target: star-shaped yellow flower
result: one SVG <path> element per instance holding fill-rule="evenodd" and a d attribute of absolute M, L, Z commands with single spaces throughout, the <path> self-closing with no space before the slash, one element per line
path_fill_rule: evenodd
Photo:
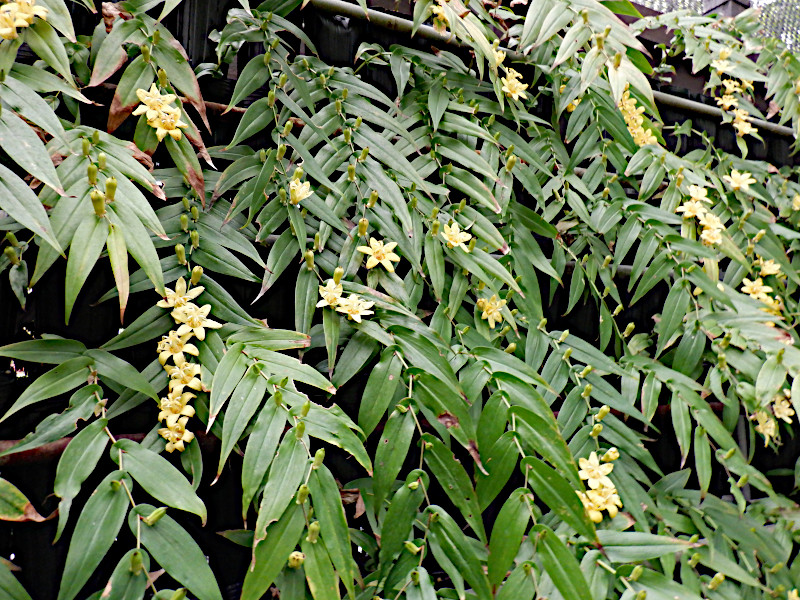
<path fill-rule="evenodd" d="M 686 218 L 701 217 L 706 214 L 707 210 L 706 206 L 699 201 L 695 200 L 688 200 L 676 209 L 676 212 L 683 213 L 683 217 Z"/>
<path fill-rule="evenodd" d="M 736 169 L 732 170 L 730 175 L 723 176 L 723 180 L 727 182 L 733 190 L 741 190 L 745 192 L 749 190 L 749 185 L 756 183 L 756 179 L 752 178 L 750 172 L 740 172 Z"/>
<path fill-rule="evenodd" d="M 516 100 L 520 98 L 525 99 L 527 98 L 525 91 L 528 87 L 528 84 L 523 84 L 520 80 L 522 75 L 513 69 L 509 68 L 506 71 L 506 77 L 501 77 L 502 86 L 502 90 L 507 96 Z"/>
<path fill-rule="evenodd" d="M 180 109 L 171 107 L 164 107 L 155 118 L 148 120 L 148 125 L 156 129 L 157 140 L 162 141 L 167 134 L 176 141 L 181 139 L 182 135 L 181 128 L 187 127 L 187 124 L 180 120 L 181 114 Z"/>
<path fill-rule="evenodd" d="M 170 392 L 182 393 L 185 386 L 198 391 L 202 390 L 202 383 L 198 377 L 201 372 L 201 368 L 198 364 L 185 361 L 173 366 L 166 366 L 165 368 L 170 378 L 169 387 Z"/>
<path fill-rule="evenodd" d="M 738 107 L 738 100 L 734 95 L 726 94 L 719 98 L 716 99 L 716 103 L 724 110 L 729 110 L 733 107 Z"/>
<path fill-rule="evenodd" d="M 301 183 L 298 179 L 293 179 L 290 183 L 290 200 L 291 204 L 296 205 L 306 198 L 312 195 L 310 188 L 310 182 L 306 181 Z"/>
<path fill-rule="evenodd" d="M 603 520 L 601 509 L 596 503 L 594 498 L 590 498 L 587 494 L 581 491 L 576 491 L 576 492 L 584 506 L 587 514 L 592 522 L 599 523 Z"/>
<path fill-rule="evenodd" d="M 775 275 L 781 275 L 781 267 L 773 259 L 765 260 L 763 258 L 759 258 L 755 263 L 759 268 L 760 275 L 764 276 Z"/>
<path fill-rule="evenodd" d="M 137 116 L 145 114 L 147 120 L 149 121 L 157 118 L 160 112 L 167 108 L 175 108 L 170 106 L 177 98 L 175 94 L 166 94 L 162 95 L 154 82 L 149 90 L 141 89 L 137 89 L 136 94 L 142 104 L 134 110 L 133 115 Z"/>
<path fill-rule="evenodd" d="M 177 390 L 172 390 L 167 396 L 162 398 L 159 405 L 160 411 L 158 417 L 159 422 L 166 419 L 167 426 L 170 426 L 182 416 L 191 417 L 195 415 L 195 409 L 187 403 L 196 396 L 190 392 L 184 392 Z"/>
<path fill-rule="evenodd" d="M 605 463 L 601 464 L 597 456 L 596 452 L 592 452 L 588 459 L 583 458 L 579 458 L 579 465 L 580 469 L 579 474 L 580 478 L 587 481 L 587 485 L 592 489 L 596 489 L 600 487 L 606 487 L 613 488 L 614 486 L 608 476 L 613 470 L 614 466 L 612 463 Z"/>
<path fill-rule="evenodd" d="M 175 289 L 165 288 L 166 294 L 163 300 L 159 301 L 156 305 L 162 308 L 180 308 L 199 296 L 204 291 L 204 287 L 200 286 L 196 286 L 187 291 L 187 286 L 184 278 L 180 277 L 176 282 Z"/>
<path fill-rule="evenodd" d="M 788 399 L 784 397 L 778 396 L 774 402 L 772 407 L 775 417 L 784 421 L 789 424 L 793 423 L 791 418 L 795 413 Z"/>
<path fill-rule="evenodd" d="M 451 226 L 445 225 L 442 232 L 440 234 L 449 248 L 459 247 L 463 249 L 464 251 L 469 252 L 469 247 L 465 244 L 472 239 L 472 235 L 465 231 L 460 231 L 459 224 L 454 222 Z"/>
<path fill-rule="evenodd" d="M 1 8 L 15 13 L 16 20 L 25 20 L 25 25 L 18 25 L 23 27 L 32 24 L 35 17 L 46 20 L 49 10 L 45 7 L 36 5 L 36 0 L 16 0 L 5 5 Z"/>
<path fill-rule="evenodd" d="M 497 295 L 493 295 L 488 299 L 480 298 L 477 303 L 478 308 L 482 310 L 481 318 L 487 321 L 490 328 L 494 329 L 495 325 L 503 321 L 503 316 L 501 310 L 507 303 L 506 299 L 498 300 Z"/>
<path fill-rule="evenodd" d="M 773 291 L 772 287 L 764 285 L 762 280 L 760 277 L 752 281 L 746 278 L 743 279 L 743 284 L 741 288 L 742 293 L 746 294 L 755 299 L 761 300 L 765 295 Z"/>
<path fill-rule="evenodd" d="M 724 73 L 731 68 L 731 64 L 728 60 L 722 59 L 718 59 L 711 62 L 711 67 L 719 74 Z"/>
<path fill-rule="evenodd" d="M 775 420 L 765 411 L 758 411 L 755 416 L 757 423 L 755 430 L 763 436 L 765 441 L 764 446 L 767 447 L 772 437 L 776 437 L 777 427 Z"/>
<path fill-rule="evenodd" d="M 192 303 L 189 303 L 181 307 L 173 310 L 172 316 L 181 324 L 177 330 L 177 334 L 181 336 L 192 333 L 201 341 L 205 339 L 205 329 L 217 329 L 223 326 L 222 324 L 207 318 L 211 309 L 210 303 L 200 307 Z"/>
<path fill-rule="evenodd" d="M 612 519 L 618 514 L 618 508 L 622 508 L 622 503 L 615 486 L 607 487 L 603 486 L 596 489 L 589 490 L 586 494 L 590 501 L 600 510 L 606 510 Z"/>
<path fill-rule="evenodd" d="M 157 433 L 167 440 L 166 451 L 172 453 L 175 449 L 182 453 L 185 449 L 185 444 L 191 442 L 195 437 L 192 432 L 186 431 L 185 427 L 188 420 L 188 416 L 184 416 L 174 421 L 169 427 L 159 429 Z"/>
<path fill-rule="evenodd" d="M 157 350 L 159 353 L 159 362 L 163 366 L 169 358 L 173 358 L 176 363 L 185 361 L 184 353 L 195 356 L 199 356 L 199 351 L 197 347 L 187 342 L 192 336 L 192 332 L 180 335 L 175 331 L 170 331 L 167 336 L 162 336 L 162 340 L 158 344 Z"/>
<path fill-rule="evenodd" d="M 750 122 L 741 120 L 735 120 L 732 126 L 736 129 L 737 137 L 743 137 L 746 135 L 751 135 L 757 133 L 758 129 L 752 126 Z"/>
<path fill-rule="evenodd" d="M 352 294 L 346 298 L 340 298 L 336 307 L 336 311 L 346 314 L 348 318 L 358 323 L 361 323 L 361 317 L 373 314 L 375 312 L 369 309 L 374 306 L 374 302 L 365 300 L 355 294 Z"/>
<path fill-rule="evenodd" d="M 707 189 L 704 187 L 696 185 L 689 185 L 688 189 L 691 199 L 700 202 L 710 202 Z"/>
<path fill-rule="evenodd" d="M 740 83 L 738 81 L 731 79 L 726 79 L 721 82 L 725 88 L 725 95 L 731 95 L 736 93 L 740 93 L 742 91 Z"/>
<path fill-rule="evenodd" d="M 319 293 L 322 298 L 316 305 L 317 308 L 326 306 L 335 307 L 339 304 L 343 291 L 342 285 L 335 283 L 334 279 L 329 279 L 325 286 L 319 286 Z"/>
<path fill-rule="evenodd" d="M 370 246 L 359 246 L 356 250 L 369 256 L 365 268 L 370 269 L 380 264 L 384 266 L 389 273 L 395 272 L 391 261 L 400 262 L 400 257 L 392 251 L 397 245 L 396 241 L 385 244 L 384 241 L 379 241 L 374 238 L 370 238 L 369 242 Z"/>

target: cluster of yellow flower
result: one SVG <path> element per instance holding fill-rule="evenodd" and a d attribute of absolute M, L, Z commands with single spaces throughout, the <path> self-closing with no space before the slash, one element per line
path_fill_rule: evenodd
<path fill-rule="evenodd" d="M 658 143 L 656 136 L 648 129 L 644 128 L 644 118 L 642 115 L 646 108 L 642 106 L 637 106 L 636 100 L 631 96 L 630 90 L 626 88 L 619 103 L 619 108 L 623 115 L 627 127 L 636 144 L 639 146 Z"/>
<path fill-rule="evenodd" d="M 752 88 L 752 82 L 747 81 L 739 82 L 733 79 L 726 79 L 721 82 L 725 88 L 724 94 L 715 100 L 721 109 L 727 111 L 732 111 L 734 116 L 733 126 L 737 133 L 737 136 L 742 137 L 749 134 L 756 134 L 758 130 L 748 121 L 749 114 L 746 110 L 738 108 L 739 104 L 739 98 L 734 94 L 742 94 L 748 87 Z"/>
<path fill-rule="evenodd" d="M 221 328 L 222 324 L 209 319 L 210 305 L 198 306 L 191 301 L 199 296 L 205 289 L 197 285 L 203 269 L 195 266 L 190 279 L 191 289 L 187 289 L 187 284 L 183 277 L 178 279 L 174 290 L 166 287 L 166 297 L 157 303 L 159 307 L 172 309 L 171 315 L 179 327 L 165 335 L 158 344 L 159 361 L 165 368 L 170 378 L 167 397 L 161 398 L 158 419 L 165 422 L 166 427 L 159 429 L 157 433 L 167 440 L 166 448 L 167 452 L 183 451 L 187 443 L 194 439 L 194 434 L 186 430 L 186 423 L 195 413 L 194 408 L 187 403 L 196 396 L 184 388 L 198 391 L 202 389 L 200 364 L 187 361 L 187 355 L 198 356 L 199 352 L 196 346 L 188 342 L 194 337 L 201 341 L 205 339 L 205 329 Z M 166 364 L 171 359 L 174 364 Z"/>
<path fill-rule="evenodd" d="M 504 67 L 506 71 L 506 77 L 501 77 L 502 86 L 502 90 L 506 95 L 508 97 L 518 101 L 519 98 L 528 99 L 525 91 L 528 87 L 528 85 L 521 82 L 522 75 L 513 68 Z"/>
<path fill-rule="evenodd" d="M 8 40 L 14 39 L 18 37 L 17 28 L 27 28 L 33 23 L 35 16 L 45 20 L 49 11 L 46 7 L 36 5 L 36 0 L 19 0 L 7 3 L 0 6 L 0 38 Z"/>
<path fill-rule="evenodd" d="M 440 234 L 449 248 L 460 247 L 466 252 L 470 252 L 470 248 L 465 244 L 472 239 L 472 235 L 465 231 L 461 231 L 458 223 L 454 222 L 451 226 L 445 225 L 442 232 Z"/>
<path fill-rule="evenodd" d="M 765 304 L 764 311 L 777 316 L 780 316 L 784 307 L 783 301 L 780 296 L 770 296 L 770 293 L 774 291 L 773 287 L 765 285 L 761 276 L 765 276 L 774 275 L 778 277 L 782 276 L 779 266 L 772 260 L 765 261 L 760 258 L 755 264 L 760 266 L 760 276 L 753 280 L 746 278 L 743 279 L 741 292 Z"/>
<path fill-rule="evenodd" d="M 342 272 L 337 268 L 333 279 L 329 279 L 325 286 L 319 286 L 319 292 L 322 299 L 317 303 L 316 307 L 323 307 L 327 306 L 333 308 L 338 312 L 346 314 L 350 320 L 360 323 L 362 316 L 367 316 L 375 313 L 370 309 L 374 306 L 374 302 L 365 300 L 356 294 L 350 294 L 347 298 L 342 298 L 343 288 L 340 282 Z"/>
<path fill-rule="evenodd" d="M 728 59 L 732 54 L 733 50 L 729 47 L 722 47 L 717 54 L 717 58 L 711 61 L 711 67 L 719 74 L 727 72 L 732 66 Z"/>
<path fill-rule="evenodd" d="M 600 523 L 603 518 L 602 511 L 606 510 L 612 519 L 618 514 L 618 509 L 622 507 L 622 503 L 615 486 L 608 476 L 613 470 L 612 462 L 620 456 L 617 448 L 611 448 L 598 460 L 596 452 L 592 452 L 588 459 L 579 458 L 579 464 L 580 468 L 579 475 L 581 479 L 586 481 L 589 488 L 588 492 L 576 491 L 580 498 L 591 520 L 596 523 Z"/>
<path fill-rule="evenodd" d="M 449 25 L 449 21 L 446 16 L 443 7 L 445 0 L 439 0 L 439 4 L 432 4 L 431 10 L 433 17 L 432 24 L 435 30 L 441 33 L 446 32 Z"/>
<path fill-rule="evenodd" d="M 488 321 L 489 326 L 493 329 L 497 323 L 501 323 L 504 319 L 501 310 L 507 303 L 506 299 L 498 300 L 497 295 L 493 294 L 489 299 L 481 298 L 477 300 L 476 304 L 479 309 L 482 310 L 481 318 Z"/>
<path fill-rule="evenodd" d="M 777 437 L 777 419 L 782 420 L 788 424 L 792 424 L 792 418 L 795 414 L 791 404 L 791 393 L 789 389 L 784 389 L 782 394 L 774 396 L 771 407 L 772 415 L 766 410 L 757 411 L 751 418 L 756 421 L 755 430 L 764 437 L 764 446 L 767 447 L 772 437 Z"/>
<path fill-rule="evenodd" d="M 176 141 L 181 139 L 182 135 L 181 128 L 186 128 L 187 124 L 180 120 L 181 116 L 181 109 L 171 105 L 178 98 L 173 94 L 161 94 L 154 82 L 149 90 L 137 89 L 136 93 L 142 104 L 132 114 L 136 116 L 145 114 L 148 125 L 156 129 L 156 135 L 160 143 L 167 134 Z"/>
<path fill-rule="evenodd" d="M 706 207 L 705 203 L 711 203 L 707 195 L 707 191 L 704 187 L 690 184 L 689 188 L 690 200 L 686 201 L 676 209 L 676 212 L 683 213 L 683 218 L 697 218 L 699 223 L 703 228 L 700 237 L 702 241 L 709 245 L 718 244 L 722 242 L 721 232 L 726 228 L 719 218 Z"/>

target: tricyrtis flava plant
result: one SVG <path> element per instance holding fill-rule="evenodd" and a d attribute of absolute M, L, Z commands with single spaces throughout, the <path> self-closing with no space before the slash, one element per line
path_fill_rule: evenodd
<path fill-rule="evenodd" d="M 20 305 L 62 303 L 48 286 L 61 280 L 66 331 L 21 333 L 0 351 L 18 369 L 43 369 L 5 409 L 3 424 L 25 429 L 6 457 L 70 436 L 51 486 L 58 505 L 55 537 L 68 547 L 57 598 L 221 599 L 221 575 L 240 581 L 242 599 L 394 599 L 797 599 L 800 586 L 792 438 L 800 401 L 797 261 L 800 185 L 796 169 L 751 158 L 766 138 L 765 117 L 800 128 L 800 56 L 759 35 L 752 13 L 725 20 L 677 14 L 623 23 L 611 10 L 638 17 L 626 1 L 548 0 L 496 4 L 417 0 L 413 27 L 429 22 L 455 42 L 429 51 L 363 44 L 352 67 L 330 67 L 302 28 L 301 2 L 276 0 L 232 9 L 216 34 L 218 62 L 196 67 L 214 85 L 243 44 L 262 44 L 265 52 L 242 64 L 226 112 L 238 125 L 222 146 L 205 147 L 212 127 L 194 70 L 163 21 L 180 3 L 137 0 L 106 4 L 94 32 L 76 32 L 63 0 L 28 0 L 0 4 L 0 224 L 6 233 L 0 264 Z M 636 34 L 663 25 L 673 38 L 665 53 L 707 76 L 706 91 L 720 108 L 719 125 L 737 151 L 728 153 L 689 121 L 663 126 L 649 81 L 667 68 L 647 55 Z M 87 348 L 88 331 L 70 320 L 117 302 L 122 329 L 99 348 Z M 43 520 L 24 495 L 26 482 L 0 480 L 3 520 Z M 19 600 L 38 565 L 22 563 L 20 579 L 1 561 L 0 590 Z M 242 502 L 209 511 L 210 483 L 235 489 Z M 213 543 L 195 533 L 233 520 L 241 525 Z M 112 288 L 98 299 L 83 284 L 107 280 Z M 108 108 L 91 102 L 108 87 L 114 91 Z M 247 566 L 230 575 L 237 544 Z M 391 90 L 372 83 L 381 70 L 392 77 Z M 141 422 L 152 428 L 130 437 L 126 424 Z M 287 310 L 296 330 L 269 327 L 285 320 Z M 107 117 L 103 131 L 84 125 Z M 259 92 L 246 110 L 231 110 Z"/>

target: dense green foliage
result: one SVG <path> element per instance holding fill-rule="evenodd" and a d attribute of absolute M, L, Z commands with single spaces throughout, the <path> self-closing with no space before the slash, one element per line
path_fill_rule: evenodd
<path fill-rule="evenodd" d="M 637 16 L 627 1 L 531 0 L 525 8 L 455 0 L 415 3 L 415 28 L 429 18 L 458 45 L 432 51 L 364 44 L 353 68 L 326 65 L 298 23 L 299 2 L 276 0 L 232 10 L 216 37 L 219 63 L 197 67 L 208 78 L 220 73 L 245 43 L 263 43 L 266 50 L 242 67 L 229 106 L 266 87 L 268 94 L 248 106 L 226 146 L 206 148 L 202 139 L 209 122 L 195 73 L 162 20 L 180 1 L 134 0 L 108 5 L 92 36 L 76 37 L 64 0 L 0 4 L 0 227 L 7 232 L 0 264 L 22 306 L 50 268 L 64 260 L 65 317 L 87 299 L 84 283 L 110 270 L 117 285 L 100 300 L 119 303 L 124 330 L 97 349 L 52 334 L 0 347 L 0 357 L 54 366 L 17 397 L 2 419 L 16 419 L 43 401 L 63 396 L 66 400 L 5 456 L 74 435 L 59 462 L 53 489 L 59 499 L 58 534 L 72 532 L 58 599 L 143 597 L 221 599 L 221 590 L 200 546 L 180 521 L 206 522 L 207 465 L 223 479 L 241 473 L 241 528 L 217 542 L 252 548 L 251 568 L 241 574 L 243 599 L 260 599 L 274 584 L 282 599 L 379 598 L 719 599 L 798 598 L 800 567 L 795 550 L 798 505 L 772 487 L 796 488 L 792 470 L 767 471 L 754 459 L 757 446 L 779 447 L 800 414 L 797 231 L 800 189 L 796 170 L 753 160 L 762 108 L 799 128 L 800 57 L 758 36 L 752 14 L 733 21 L 673 14 L 627 26 L 611 11 Z M 705 71 L 739 151 L 728 154 L 689 122 L 662 128 L 648 79 L 654 73 L 636 33 L 664 25 L 674 37 L 667 53 Z M 287 288 L 294 297 L 294 331 L 271 328 L 228 290 L 236 278 L 250 287 L 249 301 Z M 85 586 L 125 527 L 136 540 L 102 591 Z M 98 110 L 81 91 L 113 80 L 116 86 L 105 132 L 81 124 Z M 42 519 L 12 482 L 0 480 L 2 519 Z M 152 416 L 153 429 L 139 442 L 118 437 L 118 424 L 133 413 Z M 81 508 L 72 503 L 109 452 L 116 465 Z M 10 599 L 30 598 L 2 562 L 0 588 Z M 150 365 L 130 365 L 122 356 L 140 346 L 152 354 Z M 160 567 L 183 591 L 174 592 L 146 575 Z M 151 297 L 152 309 L 125 312 L 132 294 Z M 219 439 L 220 456 L 200 449 L 201 430 Z M 113 135 L 125 120 L 137 118 L 132 141 Z M 369 82 L 382 71 L 394 80 L 392 93 Z M 18 55 L 23 40 L 38 58 L 32 66 Z M 148 170 L 154 151 L 170 166 Z"/>

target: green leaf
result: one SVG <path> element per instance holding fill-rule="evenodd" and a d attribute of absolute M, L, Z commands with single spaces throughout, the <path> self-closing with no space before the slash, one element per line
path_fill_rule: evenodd
<path fill-rule="evenodd" d="M 376 510 L 380 509 L 405 461 L 409 450 L 415 428 L 414 418 L 410 411 L 414 408 L 410 407 L 405 411 L 394 410 L 389 416 L 375 454 L 375 470 L 373 484 L 374 503 Z"/>
<path fill-rule="evenodd" d="M 653 559 L 683 551 L 688 551 L 696 545 L 687 541 L 672 537 L 641 532 L 627 531 L 597 530 L 598 538 L 603 547 L 604 553 L 611 562 L 636 562 Z"/>
<path fill-rule="evenodd" d="M 256 544 L 253 551 L 253 563 L 246 573 L 242 589 L 241 600 L 260 600 L 286 565 L 289 555 L 294 551 L 305 526 L 304 514 L 301 506 L 291 503 L 279 519 L 267 528 L 266 535 L 271 543 Z"/>
<path fill-rule="evenodd" d="M 510 494 L 500 511 L 494 523 L 489 546 L 488 575 L 491 585 L 496 586 L 504 580 L 507 572 L 512 565 L 521 545 L 528 523 L 532 515 L 530 504 L 532 495 L 528 488 L 519 488 Z"/>
<path fill-rule="evenodd" d="M 169 312 L 157 306 L 152 306 L 138 317 L 120 333 L 101 346 L 103 350 L 110 351 L 116 351 L 143 343 L 157 338 L 167 333 L 175 324 Z"/>
<path fill-rule="evenodd" d="M 31 405 L 67 392 L 85 382 L 89 373 L 87 369 L 94 361 L 89 357 L 83 356 L 70 359 L 42 375 L 29 385 L 17 399 L 0 421 L 1 422 L 22 409 Z"/>
<path fill-rule="evenodd" d="M 98 259 L 106 242 L 109 231 L 108 222 L 92 213 L 84 216 L 75 233 L 74 239 L 80 240 L 81 244 L 71 244 L 67 265 L 65 284 L 65 322 L 68 323 L 75 302 L 80 291 Z"/>
<path fill-rule="evenodd" d="M 301 268 L 300 272 L 297 277 L 295 291 L 295 328 L 300 332 L 306 334 L 310 331 L 317 300 L 319 282 L 315 272 L 306 268 Z"/>
<path fill-rule="evenodd" d="M 266 83 L 270 75 L 269 69 L 265 65 L 264 54 L 259 54 L 251 59 L 240 72 L 238 77 L 230 100 L 224 114 L 226 113 L 247 97 L 257 89 Z"/>
<path fill-rule="evenodd" d="M 397 388 L 401 381 L 402 364 L 392 348 L 387 348 L 382 352 L 380 360 L 371 371 L 359 405 L 358 423 L 365 435 L 369 435 L 375 428 L 382 418 L 393 399 Z"/>
<path fill-rule="evenodd" d="M 320 534 L 330 557 L 351 598 L 355 599 L 355 589 L 353 582 L 357 574 L 357 568 L 353 558 L 349 531 L 340 492 L 335 480 L 328 468 L 323 465 L 319 468 L 312 471 L 308 483 L 316 517 L 320 523 Z"/>
<path fill-rule="evenodd" d="M 381 580 L 385 579 L 393 565 L 396 558 L 403 548 L 403 543 L 407 541 L 412 532 L 414 520 L 425 497 L 425 491 L 429 483 L 428 474 L 418 469 L 409 473 L 404 482 L 393 496 L 381 528 L 381 544 L 379 556 Z"/>
<path fill-rule="evenodd" d="M 18 488 L 5 479 L 0 478 L 0 521 L 12 521 L 16 522 L 31 521 L 40 522 L 44 519 L 34 508 L 30 501 L 22 494 Z"/>
<path fill-rule="evenodd" d="M 216 369 L 212 383 L 209 404 L 209 418 L 207 430 L 211 427 L 218 414 L 245 373 L 248 366 L 248 358 L 243 352 L 244 344 L 235 344 L 229 347 Z"/>
<path fill-rule="evenodd" d="M 204 524 L 207 516 L 205 505 L 185 478 L 174 466 L 161 456 L 137 443 L 127 439 L 121 439 L 114 444 L 114 448 L 121 451 L 120 466 L 136 480 L 148 494 L 169 506 L 198 515 Z"/>
<path fill-rule="evenodd" d="M 217 477 L 221 473 L 225 462 L 234 446 L 238 441 L 245 429 L 263 401 L 267 386 L 267 379 L 262 375 L 258 366 L 252 366 L 237 385 L 231 394 L 230 401 L 226 410 L 223 425 L 222 447 L 220 453 Z"/>
<path fill-rule="evenodd" d="M 93 367 L 97 372 L 101 376 L 112 380 L 127 388 L 135 390 L 147 395 L 158 402 L 159 398 L 158 393 L 145 376 L 144 376 L 135 368 L 125 361 L 104 350 L 94 349 L 85 351 L 85 355 L 93 360 Z"/>
<path fill-rule="evenodd" d="M 594 526 L 588 517 L 580 499 L 572 487 L 562 476 L 535 457 L 526 457 L 522 460 L 521 467 L 523 472 L 527 474 L 531 489 L 535 490 L 537 497 L 547 504 L 555 514 L 588 540 L 593 542 L 598 541 Z"/>
<path fill-rule="evenodd" d="M 431 469 L 433 476 L 440 482 L 448 482 L 443 486 L 445 492 L 453 503 L 482 542 L 486 543 L 486 535 L 476 494 L 469 477 L 459 461 L 449 449 L 436 438 L 430 434 L 423 434 L 422 438 L 428 447 L 424 454 L 425 461 Z"/>
<path fill-rule="evenodd" d="M 72 501 L 79 492 L 82 484 L 94 470 L 109 440 L 105 430 L 107 419 L 99 419 L 89 425 L 70 441 L 60 458 L 56 471 L 54 486 L 54 492 L 61 500 L 58 507 L 59 518 L 55 541 L 58 540 L 67 522 Z"/>
<path fill-rule="evenodd" d="M 184 586 L 199 600 L 222 600 L 222 596 L 215 578 L 203 552 L 190 535 L 174 520 L 168 515 L 161 516 L 153 525 L 149 525 L 143 520 L 153 513 L 156 507 L 146 504 L 140 504 L 129 513 L 128 520 L 129 527 L 134 536 L 140 537 L 143 545 L 158 563 L 170 576 Z"/>
<path fill-rule="evenodd" d="M 120 311 L 120 322 L 124 322 L 124 313 L 127 305 L 130 289 L 130 281 L 128 267 L 128 254 L 122 230 L 112 224 L 109 228 L 109 233 L 106 243 L 109 257 L 119 297 Z"/>
<path fill-rule="evenodd" d="M 446 110 L 449 103 L 449 92 L 442 86 L 441 82 L 437 81 L 431 86 L 428 97 L 428 108 L 431 118 L 433 130 L 436 131 L 440 121 Z"/>
<path fill-rule="evenodd" d="M 512 406 L 509 411 L 510 415 L 516 416 L 516 430 L 520 435 L 520 441 L 523 447 L 539 454 L 560 471 L 561 475 L 565 477 L 574 489 L 579 489 L 581 484 L 576 463 L 569 449 L 561 436 L 556 423 L 544 419 L 527 409 L 519 406 Z"/>
<path fill-rule="evenodd" d="M 263 482 L 266 473 L 273 459 L 286 423 L 286 413 L 275 401 L 269 400 L 263 406 L 248 439 L 242 466 L 242 511 L 245 520 L 250 503 L 256 495 Z"/>
<path fill-rule="evenodd" d="M 46 338 L 48 339 L 29 340 L 7 345 L 0 347 L 0 356 L 14 359 L 40 363 L 59 364 L 82 355 L 86 348 L 80 341 L 57 338 Z"/>
<path fill-rule="evenodd" d="M 536 547 L 542 556 L 542 565 L 556 587 L 563 597 L 576 600 L 593 600 L 593 596 L 578 563 L 577 559 L 567 548 L 564 543 L 551 529 L 544 525 L 537 525 L 533 529 L 536 539 Z"/>
<path fill-rule="evenodd" d="M 0 209 L 4 210 L 11 218 L 41 237 L 58 253 L 63 254 L 62 248 L 54 233 L 42 203 L 32 190 L 10 170 L 4 166 L 0 164 Z"/>
<path fill-rule="evenodd" d="M 315 543 L 310 543 L 306 537 L 301 542 L 301 548 L 305 556 L 304 569 L 309 589 L 314 600 L 338 600 L 340 596 L 338 579 L 330 558 L 323 541 L 318 539 Z"/>
<path fill-rule="evenodd" d="M 33 24 L 26 28 L 24 39 L 33 52 L 65 79 L 74 88 L 75 84 L 71 73 L 70 61 L 64 45 L 52 25 L 43 19 L 35 19 Z"/>
<path fill-rule="evenodd" d="M 276 457 L 272 463 L 264 490 L 256 524 L 254 543 L 257 547 L 267 537 L 267 530 L 270 524 L 278 520 L 291 501 L 302 481 L 307 471 L 308 456 L 304 447 L 297 439 L 295 429 L 290 429 L 284 436 Z"/>
<path fill-rule="evenodd" d="M 150 568 L 149 554 L 140 549 L 132 549 L 123 556 L 115 568 L 103 593 L 115 600 L 142 600 L 148 584 L 148 572 Z"/>
<path fill-rule="evenodd" d="M 98 486 L 87 502 L 77 522 L 70 543 L 57 600 L 72 600 L 78 594 L 107 553 L 116 538 L 125 518 L 129 504 L 128 494 L 122 484 L 128 485 L 128 491 L 132 490 L 132 482 L 124 471 L 115 471 L 108 475 Z"/>
<path fill-rule="evenodd" d="M 301 363 L 298 359 L 269 350 L 257 348 L 250 348 L 247 353 L 250 358 L 256 359 L 271 373 L 286 376 L 293 380 L 307 384 L 332 394 L 336 394 L 336 389 L 319 371 L 308 365 Z"/>
<path fill-rule="evenodd" d="M 9 568 L 4 561 L 0 561 L 0 593 L 9 600 L 32 600 L 30 596 L 14 576 Z"/>

